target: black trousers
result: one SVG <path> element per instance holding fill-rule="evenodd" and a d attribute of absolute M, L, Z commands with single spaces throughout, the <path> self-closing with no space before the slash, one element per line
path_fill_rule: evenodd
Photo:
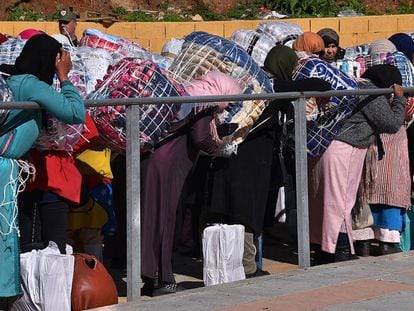
<path fill-rule="evenodd" d="M 61 253 L 66 254 L 66 246 L 69 204 L 63 200 L 51 202 L 42 202 L 38 200 L 38 196 L 29 192 L 27 193 L 23 193 L 19 199 L 19 225 L 21 237 L 20 238 L 20 245 L 22 252 L 37 248 L 42 248 L 47 246 L 50 240 L 51 241 L 55 242 L 58 246 Z"/>

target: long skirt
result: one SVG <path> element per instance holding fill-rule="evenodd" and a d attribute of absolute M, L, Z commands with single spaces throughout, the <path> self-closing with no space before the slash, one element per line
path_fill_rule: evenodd
<path fill-rule="evenodd" d="M 343 142 L 334 140 L 321 157 L 309 159 L 309 201 L 310 223 L 310 239 L 312 243 L 321 245 L 321 249 L 326 252 L 335 253 L 337 239 L 342 225 L 344 222 L 350 242 L 352 238 L 351 211 L 355 203 L 358 187 L 360 180 L 364 163 L 364 160 L 367 149 L 357 148 Z M 353 243 L 350 243 L 351 252 L 354 253 Z"/>

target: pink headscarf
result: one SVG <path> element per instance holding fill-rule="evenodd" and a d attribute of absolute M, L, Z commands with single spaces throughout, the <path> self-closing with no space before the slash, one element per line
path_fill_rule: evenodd
<path fill-rule="evenodd" d="M 26 29 L 19 33 L 19 35 L 21 39 L 25 39 L 27 40 L 36 35 L 43 34 L 45 33 L 39 30 L 33 29 Z"/>
<path fill-rule="evenodd" d="M 184 86 L 187 92 L 191 96 L 201 96 L 224 95 L 232 95 L 241 94 L 243 90 L 241 86 L 236 79 L 228 75 L 218 71 L 211 71 L 204 75 L 192 80 Z M 210 135 L 218 147 L 222 142 L 218 134 L 215 119 L 213 118 L 210 123 Z M 206 108 L 206 107 L 214 105 L 218 107 L 218 112 L 221 112 L 228 106 L 229 102 L 221 102 L 217 103 L 205 103 L 204 105 L 196 106 L 196 111 L 199 111 Z"/>
<path fill-rule="evenodd" d="M 192 80 L 188 83 L 184 85 L 187 92 L 190 96 L 201 96 L 224 95 L 230 95 L 241 94 L 243 90 L 241 86 L 237 81 L 237 80 L 227 74 L 217 71 L 211 71 L 204 75 L 199 77 Z M 220 102 L 216 104 L 221 112 L 223 110 L 228 106 L 229 102 Z"/>

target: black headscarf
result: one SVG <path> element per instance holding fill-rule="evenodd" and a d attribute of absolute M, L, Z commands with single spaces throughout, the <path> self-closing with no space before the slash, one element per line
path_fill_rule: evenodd
<path fill-rule="evenodd" d="M 402 79 L 401 74 L 397 67 L 387 64 L 382 64 L 380 65 L 375 65 L 370 68 L 366 71 L 364 73 L 361 77 L 367 79 L 368 79 L 378 87 L 381 88 L 390 88 L 393 84 L 397 84 L 402 85 Z"/>
<path fill-rule="evenodd" d="M 43 34 L 32 36 L 25 44 L 21 53 L 17 58 L 14 65 L 0 65 L 0 71 L 1 71 L 11 75 L 27 74 L 31 74 L 35 76 L 40 80 L 50 85 L 52 85 L 55 72 L 55 65 L 56 55 L 59 53 L 62 46 L 59 42 L 49 35 Z"/>

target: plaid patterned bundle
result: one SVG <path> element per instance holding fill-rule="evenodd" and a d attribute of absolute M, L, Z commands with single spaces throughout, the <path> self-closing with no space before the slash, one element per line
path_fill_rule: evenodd
<path fill-rule="evenodd" d="M 245 50 L 235 43 L 218 36 L 213 35 L 203 32 L 194 32 L 184 38 L 185 42 L 180 53 L 174 60 L 169 69 L 175 79 L 181 82 L 188 82 L 192 79 L 203 75 L 211 71 L 220 71 L 229 75 L 238 80 L 241 85 L 244 89 L 244 94 L 252 94 L 264 92 L 273 93 L 273 87 L 271 82 L 264 72 L 253 59 L 249 56 Z M 223 143 L 218 153 L 221 155 L 229 155 L 236 152 L 238 144 L 242 142 L 267 105 L 267 101 L 263 100 L 250 100 L 243 103 L 231 103 L 224 112 L 218 115 L 216 119 L 217 124 L 232 123 L 236 123 L 238 127 L 235 132 L 223 138 Z"/>
<path fill-rule="evenodd" d="M 163 97 L 186 95 L 185 91 L 181 85 L 173 80 L 165 71 L 149 59 L 127 58 L 110 67 L 107 74 L 98 84 L 94 92 L 89 95 L 89 99 L 118 98 Z M 153 147 L 166 133 L 167 126 L 173 121 L 180 108 L 180 105 L 174 104 L 163 104 L 161 105 L 140 105 L 140 119 L 139 123 L 141 152 L 149 152 Z M 125 106 L 104 106 L 106 107 L 91 108 L 90 113 L 98 128 L 101 137 L 106 145 L 116 152 L 124 152 L 126 145 L 126 111 Z"/>
<path fill-rule="evenodd" d="M 27 40 L 24 40 L 17 37 L 18 38 L 10 38 L 6 41 L 1 44 L 0 45 L 0 64 L 7 64 L 11 65 L 14 64 L 16 59 L 20 54 Z"/>
<path fill-rule="evenodd" d="M 351 115 L 352 111 L 356 108 L 359 102 L 359 97 L 355 95 L 340 97 L 333 96 L 329 98 L 329 106 L 321 109 L 317 106 L 316 101 L 308 101 L 306 105 L 313 105 L 314 109 L 307 109 L 313 113 L 307 114 L 307 141 L 308 153 L 312 156 L 319 156 L 327 149 L 331 142 L 339 132 L 341 128 L 342 121 Z M 343 73 L 338 69 L 319 59 L 315 58 L 308 58 L 301 60 L 293 75 L 293 80 L 300 80 L 314 77 L 322 79 L 330 83 L 333 90 L 337 90 L 358 89 L 357 82 Z"/>

